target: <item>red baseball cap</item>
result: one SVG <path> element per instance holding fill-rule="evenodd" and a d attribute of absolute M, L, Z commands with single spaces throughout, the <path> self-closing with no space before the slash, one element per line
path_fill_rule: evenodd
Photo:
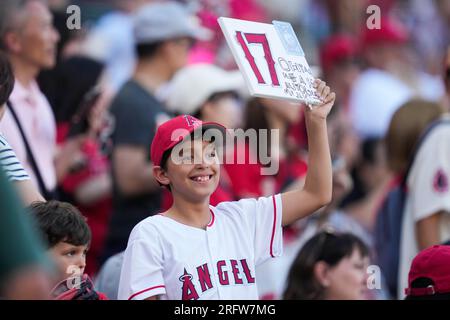
<path fill-rule="evenodd" d="M 321 47 L 320 51 L 320 55 L 321 65 L 324 71 L 328 71 L 334 65 L 346 59 L 356 58 L 358 49 L 357 44 L 353 37 L 345 34 L 339 34 L 330 37 L 325 41 Z"/>
<path fill-rule="evenodd" d="M 409 296 L 419 296 L 432 295 L 438 293 L 450 293 L 450 246 L 446 245 L 436 245 L 422 251 L 416 256 L 412 262 L 408 280 L 408 288 L 405 289 L 405 294 Z M 412 288 L 412 282 L 419 278 L 427 278 L 433 281 L 434 285 L 431 285 L 425 288 Z"/>
<path fill-rule="evenodd" d="M 160 166 L 164 152 L 165 152 L 184 140 L 188 136 L 195 131 L 200 130 L 205 131 L 209 129 L 217 129 L 222 132 L 224 138 L 227 131 L 225 127 L 215 122 L 204 122 L 190 115 L 180 115 L 166 122 L 159 126 L 151 145 L 151 160 L 155 166 Z"/>
<path fill-rule="evenodd" d="M 362 47 L 366 49 L 371 46 L 383 43 L 403 44 L 409 41 L 409 33 L 405 27 L 399 23 L 390 19 L 385 18 L 381 20 L 381 29 L 371 29 L 365 28 L 365 30 L 362 34 Z"/>

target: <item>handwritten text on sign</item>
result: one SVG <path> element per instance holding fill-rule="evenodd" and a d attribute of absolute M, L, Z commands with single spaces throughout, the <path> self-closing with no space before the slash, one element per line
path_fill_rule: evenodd
<path fill-rule="evenodd" d="M 309 104 L 316 104 L 320 103 L 312 86 L 314 79 L 299 42 L 290 24 L 285 22 L 274 21 L 272 25 L 222 17 L 218 20 L 226 39 L 235 59 L 247 82 L 251 94 L 255 96 L 286 99 L 297 102 L 305 102 Z"/>

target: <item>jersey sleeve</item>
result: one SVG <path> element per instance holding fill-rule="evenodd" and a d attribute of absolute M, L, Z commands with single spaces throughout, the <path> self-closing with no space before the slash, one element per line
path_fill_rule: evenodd
<path fill-rule="evenodd" d="M 254 240 L 255 265 L 258 265 L 271 258 L 274 258 L 282 255 L 283 244 L 282 233 L 282 205 L 281 196 L 280 194 L 269 197 L 262 197 L 258 199 L 245 199 L 238 202 L 244 213 L 244 218 L 247 222 Z"/>
<path fill-rule="evenodd" d="M 435 132 L 431 132 L 424 142 L 416 156 L 410 173 L 408 177 L 408 196 L 411 202 L 414 221 L 419 221 L 441 211 L 445 211 L 450 212 L 450 192 L 449 188 L 450 170 L 450 125 L 442 125 L 435 128 Z"/>
<path fill-rule="evenodd" d="M 119 300 L 143 300 L 153 296 L 162 295 L 166 293 L 165 284 L 163 278 L 163 254 L 159 236 L 156 230 L 150 227 L 141 225 L 137 225 L 131 233 L 127 248 L 124 255 L 120 279 L 118 297 Z"/>

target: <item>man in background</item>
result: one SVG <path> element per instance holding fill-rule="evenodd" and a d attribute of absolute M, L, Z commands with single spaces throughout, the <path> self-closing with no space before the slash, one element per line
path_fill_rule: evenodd
<path fill-rule="evenodd" d="M 185 7 L 175 2 L 163 2 L 144 6 L 137 12 L 134 22 L 134 35 L 138 59 L 135 71 L 132 78 L 121 87 L 111 106 L 111 112 L 115 120 L 115 129 L 112 135 L 113 148 L 112 155 L 113 199 L 113 208 L 104 257 L 106 258 L 125 249 L 130 232 L 137 223 L 160 210 L 161 190 L 153 175 L 153 166 L 150 160 L 150 147 L 157 127 L 170 118 L 165 107 L 160 101 L 160 97 L 167 82 L 186 64 L 190 47 L 195 39 L 206 39 L 209 34 L 195 22 L 187 11 Z"/>
<path fill-rule="evenodd" d="M 6 53 L 12 65 L 16 81 L 0 129 L 14 150 L 30 176 L 45 198 L 51 197 L 57 183 L 56 167 L 54 162 L 56 153 L 55 122 L 51 108 L 47 100 L 40 90 L 36 82 L 36 77 L 41 70 L 53 67 L 55 62 L 56 45 L 60 37 L 52 26 L 52 17 L 47 7 L 42 1 L 34 0 L 24 0 L 20 1 L 4 0 L 0 9 L 0 46 Z"/>

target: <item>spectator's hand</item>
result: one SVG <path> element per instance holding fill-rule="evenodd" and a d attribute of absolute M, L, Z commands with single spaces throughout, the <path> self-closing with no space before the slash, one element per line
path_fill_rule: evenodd
<path fill-rule="evenodd" d="M 56 169 L 58 182 L 61 182 L 65 178 L 68 173 L 81 166 L 86 162 L 86 158 L 81 150 L 82 145 L 86 138 L 84 135 L 80 135 L 80 136 L 67 140 L 64 144 L 60 146 L 56 156 L 55 163 L 55 167 Z"/>
<path fill-rule="evenodd" d="M 330 87 L 326 85 L 326 83 L 320 79 L 316 79 L 313 85 L 319 97 L 323 104 L 312 106 L 306 109 L 307 116 L 316 117 L 322 119 L 326 119 L 332 108 L 334 104 L 336 97 L 335 93 L 331 91 Z"/>

